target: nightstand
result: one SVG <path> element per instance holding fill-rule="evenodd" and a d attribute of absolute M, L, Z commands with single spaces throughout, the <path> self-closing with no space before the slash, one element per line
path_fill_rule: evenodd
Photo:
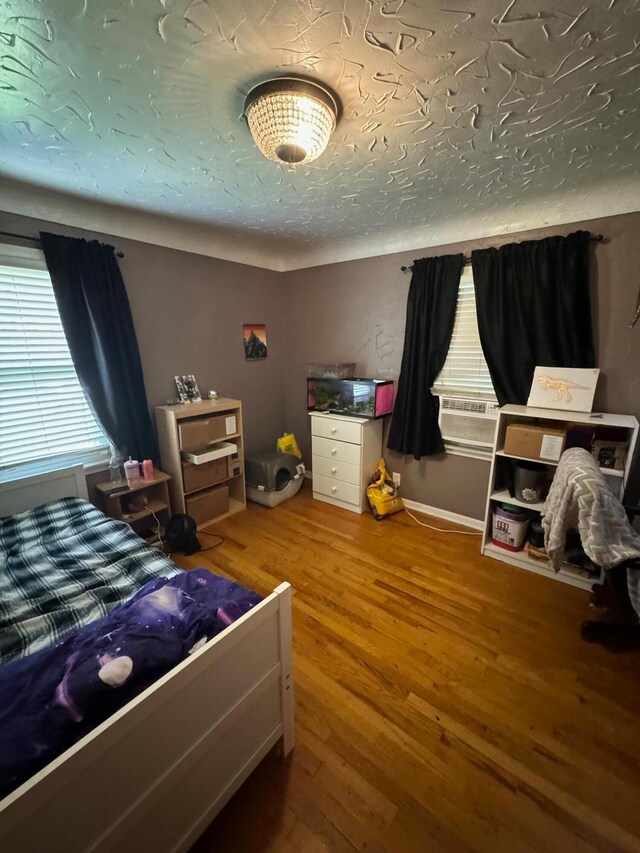
<path fill-rule="evenodd" d="M 156 469 L 153 480 L 139 479 L 135 485 L 129 486 L 126 480 L 119 483 L 104 482 L 96 485 L 102 511 L 107 515 L 115 519 L 124 521 L 130 525 L 134 531 L 149 543 L 156 540 L 158 532 L 154 512 L 160 522 L 161 528 L 165 526 L 171 514 L 168 484 L 171 479 L 170 475 Z M 138 510 L 129 509 L 129 505 L 139 495 L 145 495 L 147 502 L 146 506 Z"/>

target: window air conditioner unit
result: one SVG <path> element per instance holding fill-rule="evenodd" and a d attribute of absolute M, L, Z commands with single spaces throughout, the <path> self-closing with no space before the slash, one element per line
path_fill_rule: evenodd
<path fill-rule="evenodd" d="M 495 428 L 499 409 L 499 404 L 495 401 L 478 400 L 445 396 L 440 396 L 439 426 L 444 440 L 455 443 L 462 443 L 473 446 L 493 448 Z"/>

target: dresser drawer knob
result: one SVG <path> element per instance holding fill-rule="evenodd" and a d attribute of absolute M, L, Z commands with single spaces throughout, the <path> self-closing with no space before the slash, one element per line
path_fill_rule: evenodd
<path fill-rule="evenodd" d="M 333 486 L 331 490 L 333 494 L 337 492 L 337 488 L 335 485 L 334 488 Z"/>
<path fill-rule="evenodd" d="M 332 447 L 331 452 L 332 455 L 336 455 L 337 453 L 337 449 Z"/>
<path fill-rule="evenodd" d="M 337 468 L 333 467 L 331 470 L 332 475 L 337 473 Z"/>
<path fill-rule="evenodd" d="M 337 430 L 337 428 L 335 427 L 331 427 L 331 432 L 332 434 L 336 434 Z"/>

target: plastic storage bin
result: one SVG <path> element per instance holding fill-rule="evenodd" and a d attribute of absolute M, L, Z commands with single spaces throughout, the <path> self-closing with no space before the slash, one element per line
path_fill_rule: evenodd
<path fill-rule="evenodd" d="M 309 411 L 320 411 L 366 418 L 378 418 L 390 413 L 393 407 L 394 389 L 394 381 L 361 378 L 357 379 L 343 380 L 307 378 L 307 402 Z"/>
<path fill-rule="evenodd" d="M 499 505 L 495 505 L 493 510 L 492 525 L 492 540 L 495 545 L 514 552 L 522 550 L 525 544 L 527 532 L 531 517 L 529 511 L 525 510 L 519 511 L 505 509 Z"/>

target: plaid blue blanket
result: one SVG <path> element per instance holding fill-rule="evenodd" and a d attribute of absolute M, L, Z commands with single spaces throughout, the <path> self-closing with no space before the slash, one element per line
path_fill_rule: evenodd
<path fill-rule="evenodd" d="M 109 518 L 91 504 L 76 498 L 65 498 L 0 521 L 0 663 L 28 654 L 52 644 L 71 632 L 103 616 L 127 600 L 151 578 L 176 576 L 180 571 L 168 558 L 148 546 L 124 523 Z"/>

